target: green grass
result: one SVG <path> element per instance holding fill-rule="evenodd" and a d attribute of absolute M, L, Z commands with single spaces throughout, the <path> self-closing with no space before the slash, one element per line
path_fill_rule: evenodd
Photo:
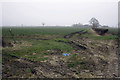
<path fill-rule="evenodd" d="M 88 34 L 83 35 L 83 37 L 86 37 L 96 39 L 104 39 L 102 40 L 106 39 L 107 40 L 112 39 L 116 39 L 118 31 L 118 29 L 116 28 L 109 28 L 108 34 L 109 33 L 113 34 L 115 35 L 103 36 L 95 36 L 95 35 L 91 33 L 90 28 L 82 28 L 68 27 L 13 27 L 11 28 L 12 30 L 13 35 L 14 33 L 14 37 L 17 37 L 24 36 L 26 39 L 32 37 L 30 38 L 35 37 L 37 38 L 41 36 L 42 37 L 51 37 L 51 38 L 53 37 L 49 35 L 62 35 L 63 36 L 67 34 L 71 34 L 70 33 L 82 30 L 86 30 L 90 33 Z M 10 27 L 3 27 L 2 29 L 2 33 L 3 37 L 8 36 L 10 37 L 11 35 L 9 31 Z"/>
<path fill-rule="evenodd" d="M 74 32 L 79 31 L 83 29 L 86 29 L 87 28 L 82 28 L 82 29 L 80 28 L 66 27 L 10 27 L 12 28 L 8 27 L 3 27 L 2 30 L 3 33 L 1 34 L 4 36 L 11 36 L 9 30 L 10 29 L 12 29 L 12 33 L 16 36 L 25 36 L 26 34 L 26 36 L 39 35 L 37 34 L 42 35 L 64 35 Z"/>
<path fill-rule="evenodd" d="M 46 55 L 50 54 L 45 51 L 50 50 L 61 50 L 66 52 L 67 50 L 69 52 L 75 48 L 72 48 L 71 46 L 64 43 L 53 41 L 55 40 L 41 40 L 35 41 L 37 40 L 33 40 L 31 41 L 32 45 L 33 46 L 21 46 L 21 49 L 17 50 L 11 50 L 11 48 L 5 49 L 4 48 L 3 53 L 5 50 L 5 54 L 9 54 L 15 56 L 28 58 L 29 59 L 38 61 L 38 60 L 42 61 L 40 60 L 44 60 L 47 58 L 44 58 L 44 55 Z M 35 55 L 31 55 L 34 53 L 38 53 Z M 28 56 L 25 56 L 26 55 Z"/>
<path fill-rule="evenodd" d="M 21 48 L 17 50 L 11 49 L 13 48 L 9 48 L 3 49 L 3 51 L 4 53 L 2 54 L 7 54 L 15 56 L 23 57 L 33 60 L 39 61 L 49 59 L 43 56 L 45 55 L 49 55 L 49 53 L 45 51 L 50 50 L 62 50 L 64 52 L 70 52 L 75 49 L 73 48 L 69 45 L 65 43 L 62 43 L 64 42 L 68 42 L 70 40 L 61 37 L 57 37 L 57 38 L 53 35 L 61 35 L 63 36 L 70 33 L 82 30 L 86 30 L 88 31 L 88 35 L 87 33 L 79 36 L 82 37 L 86 37 L 99 40 L 110 40 L 115 39 L 118 37 L 115 35 L 101 36 L 97 36 L 94 34 L 90 32 L 90 28 L 82 28 L 66 27 L 23 27 L 25 28 L 21 27 L 13 27 L 11 28 L 13 33 L 14 33 L 15 40 L 18 40 L 16 41 L 21 42 L 22 39 L 23 43 L 25 41 L 31 43 L 32 46 L 21 46 Z M 10 27 L 4 27 L 3 29 L 2 27 L 3 34 L 2 34 L 5 39 L 9 41 L 12 41 L 12 38 L 10 38 L 11 36 L 9 31 Z M 34 38 L 39 38 L 40 35 L 42 39 L 43 38 L 51 37 L 50 40 L 37 40 Z M 81 62 L 76 62 L 71 64 L 70 65 L 70 66 L 74 66 L 75 65 L 83 63 Z M 108 32 L 112 32 L 110 33 L 115 32 L 117 31 L 115 30 L 114 30 L 110 29 L 112 30 Z M 32 55 L 33 53 L 37 53 L 36 55 Z M 21 36 L 24 36 L 24 38 L 19 37 Z M 73 60 L 74 61 L 75 57 Z M 62 42 L 60 41 L 64 41 Z M 19 44 L 21 44 L 20 42 Z M 28 56 L 25 56 L 26 55 Z"/>
<path fill-rule="evenodd" d="M 43 41 L 45 40 L 42 40 L 34 42 L 33 43 L 34 48 L 33 47 L 29 47 L 32 49 L 36 48 L 34 49 L 38 49 L 42 51 L 45 50 L 55 49 L 59 49 L 64 51 L 68 51 L 72 49 L 72 47 L 66 44 L 61 42 L 57 42 L 53 40 L 47 40 Z"/>
<path fill-rule="evenodd" d="M 109 35 L 101 36 L 97 36 L 93 34 L 85 34 L 81 36 L 84 37 L 85 37 L 97 40 L 114 40 L 118 38 L 118 36 L 116 35 Z"/>
<path fill-rule="evenodd" d="M 114 35 L 118 35 L 118 33 L 119 29 L 117 28 L 107 28 L 109 29 L 108 33 L 110 33 Z"/>
<path fill-rule="evenodd" d="M 108 36 L 99 36 L 91 37 L 98 40 L 114 40 L 118 38 L 118 36 L 112 35 Z"/>
<path fill-rule="evenodd" d="M 54 40 L 58 42 L 69 42 L 69 40 L 64 38 L 55 38 Z"/>
<path fill-rule="evenodd" d="M 105 35 L 101 36 L 99 34 L 99 36 L 95 34 L 94 34 L 89 28 L 88 33 L 82 35 L 80 36 L 85 37 L 97 40 L 113 40 L 118 39 L 118 34 L 117 36 L 118 32 L 118 29 L 116 28 L 108 28 L 108 33 L 107 34 L 109 35 Z M 110 34 L 111 34 L 111 35 L 110 36 Z"/>

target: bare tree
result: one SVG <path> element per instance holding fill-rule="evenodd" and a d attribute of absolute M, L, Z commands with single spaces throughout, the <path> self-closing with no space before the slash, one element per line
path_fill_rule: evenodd
<path fill-rule="evenodd" d="M 42 23 L 43 27 L 45 24 L 46 23 Z"/>
<path fill-rule="evenodd" d="M 99 21 L 95 18 L 92 18 L 89 22 L 92 26 L 92 28 L 98 28 L 100 24 L 99 25 Z"/>

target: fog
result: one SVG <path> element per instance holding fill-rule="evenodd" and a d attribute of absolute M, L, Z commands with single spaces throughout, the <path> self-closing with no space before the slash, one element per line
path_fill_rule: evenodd
<path fill-rule="evenodd" d="M 70 1 L 66 0 L 68 1 L 58 1 L 60 2 L 54 1 L 50 1 L 32 2 L 3 2 L 0 4 L 1 8 L 0 11 L 0 15 L 2 18 L 2 20 L 0 20 L 0 25 L 5 26 L 22 26 L 20 25 L 27 26 L 41 26 L 43 22 L 44 22 L 46 26 L 57 26 L 55 25 L 62 26 L 69 26 L 76 23 L 88 24 L 89 20 L 93 17 L 94 17 L 99 20 L 100 24 L 103 25 L 107 25 L 111 27 L 116 27 L 118 23 L 118 3 L 113 1 L 113 2 L 106 1 L 98 2 L 88 2 L 74 1 Z"/>
<path fill-rule="evenodd" d="M 120 2 L 119 0 L 118 9 L 118 15 L 119 13 L 118 18 L 118 26 L 120 29 Z"/>

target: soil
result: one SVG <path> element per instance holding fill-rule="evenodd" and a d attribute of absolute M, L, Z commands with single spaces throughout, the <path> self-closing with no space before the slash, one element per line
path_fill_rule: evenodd
<path fill-rule="evenodd" d="M 78 39 L 80 38 L 75 39 L 71 37 L 75 35 L 76 34 L 78 34 L 87 33 L 83 31 L 81 32 L 83 33 L 79 32 L 73 33 L 66 36 L 64 37 L 70 39 L 70 42 L 59 41 L 70 45 L 76 49 L 71 54 L 70 52 L 70 56 L 64 56 L 60 53 L 64 53 L 60 50 L 53 50 L 53 53 L 51 53 L 45 57 L 49 57 L 49 60 L 41 62 L 28 60 L 28 59 L 18 57 L 5 54 L 3 56 L 3 71 L 2 69 L 3 74 L 2 77 L 5 78 L 114 78 L 118 76 L 118 61 L 117 52 L 116 52 L 118 48 L 117 45 L 118 44 L 116 40 L 94 40 L 86 38 Z M 80 64 L 84 64 L 86 68 L 82 68 L 82 66 L 81 65 L 77 65 L 74 67 L 69 67 L 68 64 L 71 63 L 71 57 L 73 54 L 82 56 L 82 58 L 87 58 L 88 62 L 87 64 L 82 63 Z"/>
<path fill-rule="evenodd" d="M 91 28 L 99 35 L 106 35 L 104 34 L 108 32 L 108 29 L 98 28 Z"/>

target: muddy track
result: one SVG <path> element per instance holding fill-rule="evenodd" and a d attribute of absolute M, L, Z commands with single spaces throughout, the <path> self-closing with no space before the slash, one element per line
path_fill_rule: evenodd
<path fill-rule="evenodd" d="M 29 68 L 31 69 L 31 73 L 37 77 L 38 78 L 68 78 L 66 77 L 70 78 L 74 78 L 77 76 L 75 76 L 73 71 L 72 69 L 68 69 L 67 65 L 65 65 L 63 61 L 60 65 L 61 66 L 55 66 L 51 65 L 48 61 L 47 63 L 34 61 L 29 60 L 29 59 L 17 57 L 18 56 L 7 55 L 3 55 L 3 57 L 6 57 L 7 63 L 2 65 L 4 66 L 3 70 L 3 78 L 14 76 L 17 71 L 19 71 L 20 68 L 21 71 L 26 69 Z M 9 70 L 9 69 L 13 71 L 12 72 L 7 74 L 6 76 L 6 69 Z M 9 60 L 8 61 L 7 57 L 8 56 L 12 58 L 12 63 L 11 61 L 10 63 L 11 60 Z M 23 71 L 22 73 L 24 74 Z M 61 60 L 60 61 L 61 63 Z"/>
<path fill-rule="evenodd" d="M 76 77 L 72 74 L 75 74 L 71 71 L 73 70 L 71 70 L 66 66 L 64 65 L 66 64 L 61 64 L 61 66 L 52 66 L 51 64 L 47 63 L 43 63 L 42 65 L 41 63 L 39 67 L 35 67 L 34 69 L 36 72 L 37 77 L 38 76 L 43 75 L 44 77 L 51 78 L 62 78 L 67 77 L 65 78 L 69 77 L 68 78 Z M 40 76 L 39 78 L 41 78 Z"/>
<path fill-rule="evenodd" d="M 79 69 L 68 68 L 67 64 L 62 60 L 62 58 L 61 60 L 59 55 L 52 55 L 52 60 L 49 61 L 45 62 L 40 62 L 34 61 L 24 58 L 19 57 L 12 55 L 3 54 L 3 58 L 5 59 L 3 65 L 3 67 L 5 67 L 3 70 L 3 76 L 4 78 L 9 77 L 15 76 L 18 71 L 18 73 L 23 70 L 19 75 L 21 75 L 20 78 L 23 74 L 27 74 L 24 71 L 25 70 L 28 68 L 32 69 L 31 70 L 32 75 L 36 76 L 33 78 L 78 78 L 81 76 L 76 75 L 77 71 L 79 71 Z M 117 57 L 115 53 L 116 53 L 114 49 L 112 49 L 112 46 L 109 50 L 110 54 L 109 56 L 108 54 L 109 62 L 108 64 L 105 63 L 107 67 L 106 66 L 106 71 L 104 72 L 103 73 L 102 77 L 114 77 L 113 75 L 117 74 L 118 73 L 112 74 L 117 71 L 115 71 L 117 67 L 117 62 L 116 57 Z M 88 50 L 88 54 L 90 55 L 91 49 L 89 45 L 87 45 L 88 39 L 86 40 L 81 41 L 83 40 L 76 41 L 78 40 L 71 40 L 67 41 L 59 40 L 56 42 L 60 42 L 65 43 L 70 45 L 74 48 L 78 50 L 84 50 L 87 54 L 87 50 Z M 74 35 L 79 34 L 79 35 L 87 33 L 87 32 L 83 30 L 81 31 L 72 33 L 64 36 L 64 38 L 68 39 L 73 37 Z M 95 65 L 101 67 L 98 69 L 103 69 L 101 68 L 104 63 L 98 63 L 98 65 Z M 93 54 L 97 48 L 95 48 L 94 46 L 93 51 L 94 49 Z M 57 65 L 55 65 L 51 64 L 51 62 L 50 61 L 55 62 L 53 63 Z M 102 55 L 105 53 L 102 51 L 100 51 L 104 53 L 100 54 Z M 95 62 L 97 60 L 96 56 L 95 58 Z M 112 42 L 110 42 L 111 44 L 109 45 L 113 45 Z M 101 71 L 97 69 L 96 71 Z M 101 49 L 102 48 L 103 50 L 103 47 L 99 48 Z M 11 73 L 6 73 L 6 72 L 10 72 Z M 99 44 L 102 45 L 102 44 L 103 43 Z M 10 57 L 12 58 L 7 58 Z M 6 71 L 9 70 L 11 71 Z M 95 75 L 98 73 L 94 74 Z M 99 72 L 98 74 L 100 74 Z M 10 60 L 11 59 L 13 60 Z"/>
<path fill-rule="evenodd" d="M 77 42 L 71 40 L 71 41 L 66 42 L 61 40 L 60 40 L 56 42 L 60 42 L 68 44 L 72 46 L 73 48 L 85 50 L 88 49 L 85 45 L 79 43 L 75 43 Z"/>
<path fill-rule="evenodd" d="M 62 42 L 70 45 L 74 48 L 79 49 L 86 50 L 88 48 L 86 46 L 79 43 L 76 43 L 76 41 L 72 41 L 72 40 L 67 42 L 59 40 L 58 42 Z M 83 30 L 80 31 L 72 33 L 69 34 L 64 36 L 64 38 L 70 38 L 77 34 L 81 35 L 87 33 L 87 31 Z"/>
<path fill-rule="evenodd" d="M 70 38 L 74 35 L 79 34 L 79 35 L 87 33 L 87 31 L 83 30 L 80 31 L 72 33 L 69 34 L 64 36 L 64 38 Z"/>

